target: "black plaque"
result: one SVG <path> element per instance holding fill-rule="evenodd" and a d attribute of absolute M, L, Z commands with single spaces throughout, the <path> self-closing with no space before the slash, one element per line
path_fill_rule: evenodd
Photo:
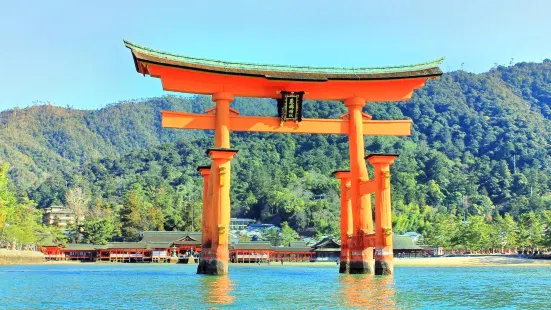
<path fill-rule="evenodd" d="M 282 122 L 289 120 L 296 121 L 302 121 L 302 101 L 304 92 L 281 92 L 282 98 L 278 102 L 278 113 Z"/>

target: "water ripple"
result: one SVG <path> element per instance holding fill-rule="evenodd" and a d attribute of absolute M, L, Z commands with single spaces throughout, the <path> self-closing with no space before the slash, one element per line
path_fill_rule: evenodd
<path fill-rule="evenodd" d="M 506 308 L 526 308 L 541 309 L 550 307 L 551 292 L 548 288 L 551 283 L 551 268 L 539 267 L 499 267 L 433 268 L 397 267 L 395 276 L 340 275 L 335 267 L 306 267 L 246 265 L 230 267 L 230 275 L 225 277 L 195 275 L 195 266 L 179 265 L 134 265 L 130 264 L 110 265 L 91 265 L 50 265 L 0 266 L 0 303 L 3 309 L 23 308 L 44 309 L 78 308 L 83 309 L 141 308 L 160 309 L 211 309 L 224 308 L 247 309 L 322 309 L 348 308 L 363 309 L 423 309 L 446 308 L 469 309 Z"/>

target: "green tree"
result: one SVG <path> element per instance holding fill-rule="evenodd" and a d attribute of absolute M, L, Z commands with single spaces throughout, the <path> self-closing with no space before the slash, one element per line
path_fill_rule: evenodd
<path fill-rule="evenodd" d="M 506 213 L 503 217 L 497 217 L 496 223 L 498 234 L 499 239 L 500 237 L 501 245 L 506 248 L 513 248 L 518 246 L 519 242 L 519 229 L 518 225 L 510 214 Z"/>
<path fill-rule="evenodd" d="M 544 233 L 543 245 L 547 247 L 551 247 L 551 210 L 547 210 L 542 213 L 542 221 L 545 228 Z"/>
<path fill-rule="evenodd" d="M 448 249 L 452 248 L 457 244 L 452 241 L 457 234 L 457 232 L 461 224 L 455 216 L 450 214 L 436 214 L 435 218 L 426 227 L 424 234 L 424 238 L 423 242 L 427 245 L 443 247 Z"/>
<path fill-rule="evenodd" d="M 108 217 L 109 218 L 97 219 L 91 219 L 84 221 L 82 226 L 83 230 L 83 242 L 88 243 L 102 245 L 106 244 L 116 235 L 118 230 L 112 218 Z"/>
<path fill-rule="evenodd" d="M 272 228 L 264 230 L 262 239 L 270 242 L 272 246 L 280 246 L 282 242 L 281 236 L 279 231 L 276 229 L 272 227 Z"/>
<path fill-rule="evenodd" d="M 14 239 L 20 244 L 37 244 L 40 238 L 39 237 L 43 230 L 41 223 L 42 215 L 40 211 L 36 208 L 36 204 L 25 197 L 22 202 L 14 206 L 14 207 L 8 214 L 4 228 L 2 232 L 3 239 L 10 241 Z"/>
<path fill-rule="evenodd" d="M 73 213 L 74 217 L 74 223 L 71 227 L 75 230 L 72 235 L 74 236 L 74 242 L 78 243 L 80 239 L 80 232 L 82 232 L 82 222 L 85 220 L 89 210 L 90 197 L 87 195 L 83 189 L 79 187 L 75 187 L 68 190 L 65 196 L 66 207 Z"/>
<path fill-rule="evenodd" d="M 519 246 L 524 247 L 531 248 L 541 246 L 543 245 L 544 227 L 542 222 L 539 216 L 534 212 L 532 211 L 521 215 L 519 221 Z"/>
<path fill-rule="evenodd" d="M 44 230 L 41 224 L 42 213 L 36 209 L 36 204 L 32 201 L 25 197 L 18 203 L 14 195 L 8 187 L 9 184 L 7 174 L 9 167 L 8 163 L 0 166 L 0 241 L 4 240 L 11 241 L 15 240 L 20 244 L 37 244 L 40 238 L 39 237 Z"/>
<path fill-rule="evenodd" d="M 297 240 L 298 236 L 298 233 L 289 226 L 287 222 L 283 222 L 281 225 L 281 241 L 284 246 L 288 246 L 291 242 Z"/>
<path fill-rule="evenodd" d="M 436 207 L 440 205 L 445 196 L 441 191 L 440 186 L 434 180 L 430 180 L 428 183 L 427 194 L 427 203 L 432 206 Z"/>
<path fill-rule="evenodd" d="M 468 205 L 469 214 L 473 215 L 484 216 L 488 216 L 492 215 L 495 211 L 495 207 L 491 200 L 488 196 L 478 194 L 473 196 L 464 204 Z"/>
<path fill-rule="evenodd" d="M 462 248 L 472 250 L 491 247 L 492 228 L 483 216 L 469 216 L 466 222 L 464 222 L 459 225 L 455 235 L 452 239 L 452 243 L 456 246 Z"/>
<path fill-rule="evenodd" d="M 16 201 L 15 197 L 8 187 L 8 179 L 7 174 L 10 166 L 6 163 L 0 166 L 0 229 L 4 229 L 8 216 L 12 213 L 15 206 Z"/>
<path fill-rule="evenodd" d="M 132 188 L 125 193 L 125 198 L 120 212 L 121 232 L 125 240 L 130 241 L 138 241 L 140 231 L 157 230 L 163 230 L 164 218 L 161 210 L 153 205 L 148 199 L 141 185 L 135 184 Z"/>

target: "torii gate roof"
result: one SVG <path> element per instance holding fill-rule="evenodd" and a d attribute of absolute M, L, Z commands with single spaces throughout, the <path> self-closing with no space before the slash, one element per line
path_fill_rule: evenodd
<path fill-rule="evenodd" d="M 355 96 L 362 97 L 368 101 L 392 101 L 409 99 L 414 89 L 421 87 L 428 78 L 435 78 L 443 73 L 437 66 L 443 62 L 443 58 L 423 63 L 399 66 L 364 68 L 347 68 L 292 66 L 257 64 L 221 61 L 184 56 L 159 51 L 138 45 L 128 41 L 124 41 L 126 47 L 131 49 L 136 69 L 140 73 L 161 78 L 165 90 L 184 92 L 189 93 L 210 94 L 222 91 L 231 92 L 236 96 L 278 98 L 280 91 L 305 91 L 304 99 L 341 100 Z"/>

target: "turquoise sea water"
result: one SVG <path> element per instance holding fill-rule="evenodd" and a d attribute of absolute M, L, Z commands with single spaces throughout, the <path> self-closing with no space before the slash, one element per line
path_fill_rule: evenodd
<path fill-rule="evenodd" d="M 0 266 L 0 309 L 17 309 L 21 308 L 44 309 L 74 308 L 79 309 L 197 309 L 222 308 L 247 309 L 293 309 L 384 308 L 410 309 L 415 308 L 433 309 L 444 308 L 466 309 L 485 308 L 523 308 L 542 309 L 551 308 L 551 267 L 460 267 L 449 268 L 407 267 L 396 267 L 394 276 L 381 277 L 356 275 L 339 275 L 337 267 L 257 266 L 230 266 L 230 275 L 226 277 L 195 275 L 195 266 L 182 265 L 92 264 L 75 265 L 22 265 Z"/>

